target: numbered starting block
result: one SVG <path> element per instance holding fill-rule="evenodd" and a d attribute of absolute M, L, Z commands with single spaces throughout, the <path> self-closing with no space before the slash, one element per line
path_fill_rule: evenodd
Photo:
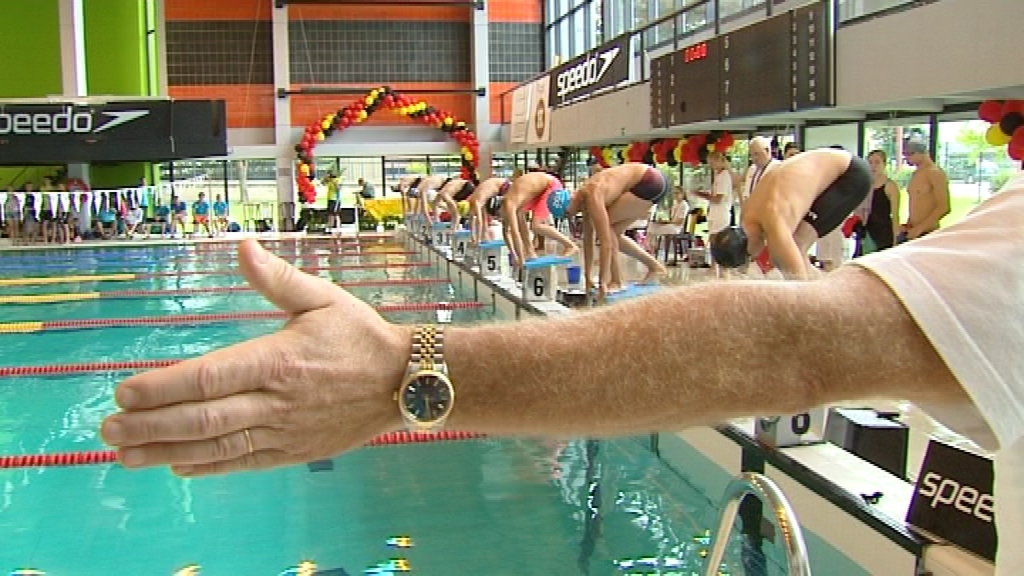
<path fill-rule="evenodd" d="M 828 409 L 824 407 L 817 407 L 806 412 L 790 415 L 755 419 L 755 439 L 762 444 L 775 448 L 780 448 L 823 443 L 826 438 L 825 434 Z"/>
<path fill-rule="evenodd" d="M 647 285 L 641 284 L 628 284 L 623 290 L 608 294 L 606 299 L 610 303 L 639 297 L 655 293 L 661 289 L 661 286 L 656 284 Z"/>
<path fill-rule="evenodd" d="M 470 244 L 471 236 L 471 231 L 467 230 L 456 230 L 452 235 L 452 257 L 456 260 L 465 260 L 471 248 Z"/>
<path fill-rule="evenodd" d="M 432 235 L 432 242 L 434 246 L 440 248 L 451 246 L 452 232 L 450 223 L 438 222 L 434 222 L 431 226 L 430 230 Z"/>
<path fill-rule="evenodd" d="M 500 240 L 481 242 L 478 247 L 479 249 L 479 260 L 480 272 L 484 277 L 489 279 L 505 277 L 509 274 L 509 262 L 504 241 Z"/>
<path fill-rule="evenodd" d="M 572 258 L 555 256 L 545 256 L 526 261 L 523 266 L 522 273 L 522 282 L 523 300 L 530 302 L 553 301 L 557 292 L 557 276 L 554 272 L 557 266 L 567 266 L 573 262 Z"/>

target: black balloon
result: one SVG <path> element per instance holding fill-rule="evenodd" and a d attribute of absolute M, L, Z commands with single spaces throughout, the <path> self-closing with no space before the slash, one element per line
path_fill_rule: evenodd
<path fill-rule="evenodd" d="M 1000 130 L 1005 134 L 1012 136 L 1019 127 L 1024 126 L 1024 115 L 1018 112 L 1010 112 L 1002 117 L 999 123 Z"/>

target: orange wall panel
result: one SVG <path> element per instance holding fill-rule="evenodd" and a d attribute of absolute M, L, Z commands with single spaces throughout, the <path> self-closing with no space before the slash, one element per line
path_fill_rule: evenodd
<path fill-rule="evenodd" d="M 410 5 L 394 6 L 353 5 L 347 6 L 312 5 L 289 5 L 289 20 L 295 21 L 308 20 L 346 20 L 403 21 L 446 21 L 469 22 L 472 8 L 456 6 L 428 6 L 418 7 Z M 416 0 L 404 0 L 412 5 Z"/>
<path fill-rule="evenodd" d="M 199 86 L 168 86 L 169 95 L 173 98 L 184 99 L 202 99 L 225 100 L 227 112 L 227 128 L 274 128 L 274 89 L 272 85 L 201 85 Z"/>
<path fill-rule="evenodd" d="M 539 23 L 543 22 L 543 0 L 488 0 L 488 19 L 493 22 L 512 22 Z"/>
<path fill-rule="evenodd" d="M 424 101 L 436 108 L 445 110 L 453 114 L 456 118 L 469 124 L 474 123 L 473 116 L 474 100 L 478 97 L 472 94 L 417 94 L 416 89 L 468 89 L 469 85 L 407 84 L 396 84 L 391 87 L 396 91 L 411 98 Z M 293 95 L 289 97 L 291 101 L 291 122 L 293 126 L 305 126 L 318 121 L 325 115 L 343 108 L 361 96 L 349 95 Z M 386 111 L 379 110 L 368 123 L 375 125 L 400 125 L 408 123 L 408 119 Z M 367 92 L 375 87 L 367 86 Z"/>
<path fill-rule="evenodd" d="M 511 123 L 512 94 L 508 93 L 502 99 L 502 94 L 517 87 L 517 83 L 496 83 L 489 83 L 488 91 L 490 100 L 490 120 L 492 124 Z M 501 115 L 504 107 L 504 117 Z"/>
<path fill-rule="evenodd" d="M 165 19 L 169 21 L 180 20 L 270 20 L 272 16 L 273 5 L 271 0 L 165 0 Z"/>

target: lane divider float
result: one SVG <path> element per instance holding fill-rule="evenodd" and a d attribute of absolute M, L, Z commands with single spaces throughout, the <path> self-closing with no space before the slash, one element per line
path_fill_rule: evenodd
<path fill-rule="evenodd" d="M 285 312 L 276 310 L 209 314 L 188 314 L 126 318 L 94 318 L 48 321 L 28 321 L 0 323 L 0 334 L 19 334 L 55 331 L 141 326 L 197 325 L 247 320 L 279 320 L 288 319 L 291 315 Z M 455 301 L 457 302 L 421 303 L 411 303 L 374 306 L 375 310 L 381 313 L 447 311 L 482 308 L 485 304 L 475 301 Z"/>
<path fill-rule="evenodd" d="M 0 469 L 81 466 L 117 463 L 117 452 L 110 449 L 102 451 L 89 451 L 37 454 L 9 455 L 0 455 Z M 368 442 L 364 447 L 372 447 L 470 440 L 484 438 L 484 434 L 454 431 L 441 431 L 432 433 L 400 431 L 381 435 Z"/>
<path fill-rule="evenodd" d="M 136 281 L 163 278 L 193 276 L 232 276 L 242 274 L 236 269 L 234 270 L 174 271 L 145 273 L 127 273 L 62 276 L 45 276 L 14 278 L 0 278 L 0 287 L 59 284 L 68 283 L 125 281 Z M 392 262 L 351 265 L 327 266 L 303 266 L 297 267 L 301 272 L 327 272 L 401 268 L 416 268 L 429 267 L 431 262 Z"/>
<path fill-rule="evenodd" d="M 23 305 L 98 300 L 173 297 L 201 295 L 242 293 L 254 292 L 254 289 L 247 285 L 157 290 L 129 290 L 73 293 L 25 294 L 0 295 L 0 305 L 7 304 Z M 344 281 L 334 282 L 338 286 L 346 288 L 416 286 L 442 284 L 448 284 L 449 280 L 441 278 L 401 278 L 380 280 Z"/>

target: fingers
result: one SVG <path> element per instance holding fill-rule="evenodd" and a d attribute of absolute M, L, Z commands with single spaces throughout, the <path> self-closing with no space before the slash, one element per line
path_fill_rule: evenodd
<path fill-rule="evenodd" d="M 255 240 L 250 239 L 242 242 L 239 246 L 239 265 L 249 284 L 269 301 L 282 310 L 292 314 L 300 314 L 308 311 L 326 307 L 335 302 L 344 291 L 324 279 L 302 273 L 294 267 L 263 249 Z"/>
<path fill-rule="evenodd" d="M 247 458 L 258 453 L 265 454 L 269 452 L 283 453 L 275 444 L 275 433 L 269 428 L 250 428 L 248 439 L 243 428 L 214 438 L 186 442 L 175 442 L 151 444 L 141 447 L 127 447 L 118 450 L 119 461 L 127 468 L 139 468 L 164 465 L 181 466 L 201 465 Z M 249 437 L 254 450 L 250 451 Z"/>
<path fill-rule="evenodd" d="M 225 474 L 244 471 L 263 470 L 291 464 L 298 464 L 300 460 L 286 453 L 272 450 L 263 450 L 228 460 L 216 461 L 191 465 L 187 464 L 175 465 L 171 467 L 171 471 L 178 476 L 187 477 L 193 477 Z"/>
<path fill-rule="evenodd" d="M 111 446 L 128 447 L 163 443 L 214 439 L 256 425 L 272 425 L 276 423 L 270 402 L 256 394 L 249 393 L 210 401 L 176 404 L 153 410 L 138 411 L 116 414 L 108 418 L 101 426 L 101 437 Z"/>
<path fill-rule="evenodd" d="M 289 371 L 290 354 L 286 352 L 283 340 L 289 336 L 279 333 L 217 350 L 202 357 L 187 360 L 166 368 L 142 373 L 126 379 L 115 391 L 115 401 L 123 410 L 144 410 L 181 403 L 217 399 L 244 392 L 260 389 L 267 380 L 284 375 Z"/>

